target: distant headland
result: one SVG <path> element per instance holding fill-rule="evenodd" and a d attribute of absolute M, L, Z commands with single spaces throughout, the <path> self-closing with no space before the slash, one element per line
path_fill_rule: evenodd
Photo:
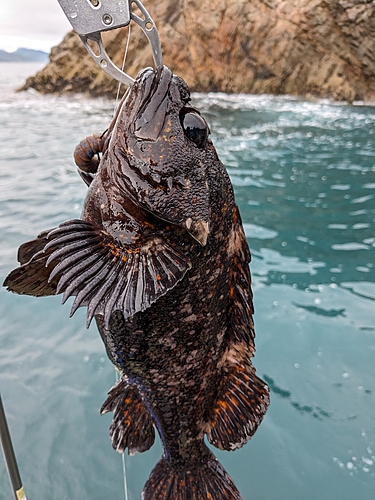
<path fill-rule="evenodd" d="M 0 49 L 0 63 L 3 62 L 48 62 L 48 53 L 44 52 L 45 51 L 34 50 L 26 48 L 19 48 L 13 52 L 8 52 Z"/>
<path fill-rule="evenodd" d="M 186 80 L 192 91 L 208 91 L 280 94 L 287 94 L 305 97 L 327 98 L 352 102 L 356 100 L 375 102 L 375 2 L 352 0 L 225 0 L 210 2 L 203 0 L 162 0 L 146 5 L 158 28 L 162 44 L 164 64 Z M 70 31 L 57 47 L 52 48 L 49 62 L 43 70 L 27 80 L 22 90 L 32 87 L 42 93 L 84 93 L 94 96 L 115 96 L 118 83 L 111 79 L 94 64 L 77 35 Z M 126 64 L 126 72 L 133 76 L 143 67 L 152 65 L 151 54 L 144 34 L 132 26 L 131 42 Z M 108 53 L 117 65 L 121 67 L 126 37 L 126 29 L 106 33 L 104 39 Z"/>

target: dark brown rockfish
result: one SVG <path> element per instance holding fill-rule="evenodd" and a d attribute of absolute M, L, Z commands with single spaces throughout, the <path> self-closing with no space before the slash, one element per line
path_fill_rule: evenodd
<path fill-rule="evenodd" d="M 266 411 L 269 402 L 268 387 L 255 374 L 251 361 L 254 351 L 253 309 L 249 267 L 250 255 L 228 175 L 208 137 L 208 125 L 190 102 L 189 88 L 165 66 L 157 71 L 148 68 L 139 74 L 134 85 L 127 93 L 109 130 L 103 139 L 96 137 L 87 142 L 94 148 L 86 152 L 84 143 L 76 150 L 76 157 L 89 187 L 81 219 L 68 221 L 20 247 L 19 258 L 21 265 L 8 276 L 4 284 L 15 293 L 41 296 L 64 292 L 63 302 L 70 296 L 75 296 L 71 314 L 80 306 L 87 306 L 88 322 L 95 318 L 109 357 L 121 374 L 121 379 L 110 391 L 101 412 L 114 411 L 110 432 L 113 446 L 117 451 L 133 453 L 149 449 L 154 441 L 154 426 L 159 433 L 163 446 L 163 456 L 153 470 L 143 490 L 144 500 L 173 499 L 241 499 L 232 480 L 205 444 L 204 435 L 217 448 L 229 450 L 241 447 L 254 433 Z M 90 158 L 98 151 L 104 152 L 99 164 Z"/>

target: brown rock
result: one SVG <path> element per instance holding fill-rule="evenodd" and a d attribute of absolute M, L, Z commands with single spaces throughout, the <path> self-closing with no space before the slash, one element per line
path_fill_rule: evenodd
<path fill-rule="evenodd" d="M 375 101 L 375 2 L 371 0 L 218 0 L 163 0 L 153 3 L 143 0 L 158 27 L 163 51 L 163 62 L 186 81 L 193 91 L 209 91 L 286 94 L 323 97 L 351 101 L 356 100 Z M 43 93 L 83 92 L 95 96 L 115 96 L 118 84 L 96 66 L 76 34 L 69 32 L 58 47 L 53 47 L 48 65 L 26 82 L 22 89 L 33 88 Z M 152 65 L 151 52 L 144 34 L 132 22 L 130 47 L 126 63 L 126 72 L 134 77 L 141 68 Z M 103 38 L 107 51 L 117 66 L 121 67 L 127 32 L 126 28 L 105 33 Z"/>

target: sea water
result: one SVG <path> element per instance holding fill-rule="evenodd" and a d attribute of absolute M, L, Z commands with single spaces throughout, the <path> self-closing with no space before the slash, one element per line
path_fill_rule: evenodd
<path fill-rule="evenodd" d="M 217 151 L 231 176 L 251 251 L 257 351 L 254 360 L 258 373 L 271 387 L 271 406 L 257 433 L 248 444 L 236 452 L 215 452 L 247 500 L 375 500 L 375 485 L 375 107 L 322 101 L 313 102 L 287 97 L 209 94 L 194 96 L 194 102 L 206 116 Z M 35 298 L 14 295 L 0 289 L 0 387 L 27 497 L 40 500 L 120 500 L 125 498 L 121 458 L 112 448 L 107 434 L 112 415 L 99 416 L 99 409 L 116 377 L 95 327 L 85 330 L 85 310 L 80 310 L 69 320 L 69 305 L 60 306 L 61 297 Z M 33 92 L 19 93 L 12 91 L 39 68 L 34 64 L 0 64 L 0 248 L 2 280 L 17 265 L 16 250 L 20 244 L 67 219 L 79 218 L 86 188 L 76 172 L 72 156 L 75 145 L 87 135 L 105 130 L 113 114 L 114 101 L 73 97 L 43 96 Z M 142 487 L 162 451 L 158 442 L 149 452 L 126 458 L 129 499 L 139 499 Z M 0 459 L 0 500 L 12 498 L 4 463 Z"/>

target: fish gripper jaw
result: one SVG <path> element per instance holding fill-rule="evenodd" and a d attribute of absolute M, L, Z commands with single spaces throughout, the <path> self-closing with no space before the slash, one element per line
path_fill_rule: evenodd
<path fill-rule="evenodd" d="M 157 29 L 155 24 L 148 12 L 140 0 L 58 0 L 59 3 L 72 26 L 79 36 L 91 56 L 98 65 L 109 75 L 120 82 L 129 86 L 133 85 L 134 79 L 116 66 L 110 58 L 105 49 L 100 32 L 111 30 L 129 25 L 132 19 L 142 30 L 145 34 L 151 46 L 154 63 L 156 68 L 162 66 L 162 54 L 160 41 Z M 132 10 L 132 4 L 136 5 L 144 17 L 142 18 L 136 15 Z M 93 50 L 88 41 L 93 41 L 97 48 L 97 53 Z"/>

